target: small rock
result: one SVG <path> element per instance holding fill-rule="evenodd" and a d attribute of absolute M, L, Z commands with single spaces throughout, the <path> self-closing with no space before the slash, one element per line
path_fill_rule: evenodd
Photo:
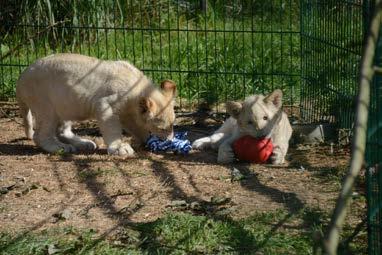
<path fill-rule="evenodd" d="M 26 178 L 22 176 L 17 176 L 14 178 L 17 182 L 18 181 L 25 183 L 26 182 Z"/>
<path fill-rule="evenodd" d="M 190 205 L 190 208 L 193 210 L 201 210 L 202 207 L 199 202 L 194 201 L 194 203 L 193 201 Z"/>
<path fill-rule="evenodd" d="M 16 184 L 12 184 L 12 185 L 1 187 L 0 188 L 0 194 L 6 194 L 14 188 L 15 188 Z"/>
<path fill-rule="evenodd" d="M 21 195 L 25 195 L 31 191 L 31 190 L 38 189 L 39 185 L 34 183 L 32 184 L 28 187 L 22 190 L 21 192 L 17 192 L 15 195 L 18 197 L 23 196 Z"/>
<path fill-rule="evenodd" d="M 57 222 L 59 220 L 67 220 L 71 218 L 72 212 L 70 209 L 64 209 L 64 210 L 58 213 L 53 214 L 53 217 L 57 220 L 55 221 L 53 222 Z"/>
<path fill-rule="evenodd" d="M 49 221 L 51 223 L 57 223 L 59 220 L 57 217 L 53 216 Z"/>
<path fill-rule="evenodd" d="M 220 205 L 229 203 L 231 200 L 232 199 L 228 197 L 224 197 L 214 196 L 215 197 L 211 197 L 211 201 L 210 202 L 215 205 Z"/>
<path fill-rule="evenodd" d="M 240 170 L 234 167 L 233 167 L 231 171 L 231 180 L 232 182 L 237 181 L 244 179 L 244 175 L 240 172 Z"/>
<path fill-rule="evenodd" d="M 115 240 L 113 243 L 113 244 L 118 246 L 122 245 L 122 242 L 119 240 Z"/>
<path fill-rule="evenodd" d="M 71 216 L 72 213 L 70 209 L 66 209 L 62 211 L 61 214 L 61 218 L 65 219 L 66 220 L 67 220 L 72 217 Z"/>
<path fill-rule="evenodd" d="M 47 251 L 48 255 L 55 254 L 61 251 L 59 250 L 61 249 L 56 248 L 56 245 L 54 244 L 49 244 L 47 248 Z"/>
<path fill-rule="evenodd" d="M 29 188 L 30 190 L 37 189 L 38 189 L 39 185 L 35 183 L 33 183 Z"/>
<path fill-rule="evenodd" d="M 44 191 L 51 192 L 46 186 L 42 186 L 42 188 Z"/>
<path fill-rule="evenodd" d="M 185 207 L 187 206 L 187 202 L 184 200 L 173 200 L 172 202 L 171 200 L 170 206 L 173 207 Z"/>

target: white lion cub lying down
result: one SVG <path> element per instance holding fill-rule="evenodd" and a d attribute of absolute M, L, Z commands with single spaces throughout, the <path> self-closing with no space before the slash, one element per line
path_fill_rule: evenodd
<path fill-rule="evenodd" d="M 282 91 L 277 89 L 265 98 L 263 95 L 253 95 L 245 99 L 244 103 L 232 102 L 227 102 L 227 110 L 231 117 L 227 119 L 224 123 L 213 135 L 196 140 L 193 144 L 193 148 L 200 149 L 211 147 L 218 150 L 218 157 L 217 161 L 220 163 L 230 163 L 234 161 L 234 155 L 232 147 L 233 142 L 240 137 L 246 135 L 250 135 L 254 137 L 264 137 L 271 138 L 274 148 L 271 157 L 272 164 L 280 164 L 284 162 L 292 133 L 292 129 L 287 116 L 281 109 L 282 103 Z"/>
<path fill-rule="evenodd" d="M 126 155 L 133 155 L 134 151 L 130 145 L 121 141 L 122 129 L 125 129 L 142 142 L 145 142 L 151 132 L 163 138 L 171 138 L 173 134 L 173 125 L 175 118 L 173 102 L 176 86 L 172 81 L 166 80 L 161 83 L 161 89 L 156 88 L 151 81 L 139 70 L 127 61 L 105 61 L 90 57 L 74 54 L 57 54 L 40 59 L 28 67 L 22 74 L 17 83 L 16 95 L 24 122 L 27 137 L 34 140 L 37 145 L 49 152 L 55 152 L 61 150 L 65 152 L 74 152 L 78 150 L 96 150 L 96 145 L 93 141 L 81 138 L 73 134 L 71 127 L 71 121 L 76 120 L 97 119 L 98 123 L 109 154 Z M 32 115 L 35 121 L 35 129 L 33 130 Z"/>

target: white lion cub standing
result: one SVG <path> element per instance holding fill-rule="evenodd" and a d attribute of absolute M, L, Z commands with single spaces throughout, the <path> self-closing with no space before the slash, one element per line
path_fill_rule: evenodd
<path fill-rule="evenodd" d="M 171 138 L 173 134 L 173 125 L 175 118 L 173 100 L 177 86 L 172 81 L 166 80 L 161 83 L 161 89 L 157 88 L 141 71 L 128 62 L 124 61 L 105 61 L 90 57 L 74 54 L 57 54 L 40 59 L 28 67 L 22 74 L 17 82 L 16 95 L 24 122 L 27 137 L 34 140 L 37 145 L 49 152 L 56 152 L 60 150 L 67 152 L 74 152 L 78 150 L 93 150 L 97 147 L 93 141 L 81 138 L 73 134 L 70 121 L 77 120 L 96 119 L 98 123 L 109 154 L 126 155 L 133 155 L 134 151 L 130 144 L 122 142 L 122 129 L 126 129 L 141 142 L 145 142 L 151 132 L 163 138 Z M 32 115 L 35 121 L 35 129 L 33 129 Z"/>
<path fill-rule="evenodd" d="M 224 123 L 213 135 L 196 140 L 193 144 L 193 148 L 200 149 L 211 147 L 218 150 L 218 163 L 230 163 L 234 161 L 234 153 L 232 147 L 234 141 L 244 135 L 250 135 L 254 137 L 264 137 L 271 138 L 274 148 L 271 157 L 272 164 L 280 164 L 284 162 L 289 145 L 289 141 L 292 134 L 292 129 L 286 113 L 282 111 L 282 91 L 278 89 L 266 97 L 262 95 L 254 95 L 247 97 L 243 103 L 233 102 L 227 102 L 227 110 L 231 117 L 227 119 Z"/>

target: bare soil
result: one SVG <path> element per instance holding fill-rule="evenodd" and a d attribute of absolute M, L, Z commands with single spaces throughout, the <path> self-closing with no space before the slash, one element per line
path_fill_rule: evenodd
<path fill-rule="evenodd" d="M 278 166 L 238 163 L 230 165 L 220 165 L 216 163 L 217 152 L 209 151 L 193 151 L 188 155 L 175 155 L 171 153 L 156 154 L 140 149 L 137 158 L 121 158 L 107 155 L 104 146 L 91 154 L 51 155 L 37 148 L 32 141 L 26 140 L 20 118 L 0 118 L 0 231 L 12 231 L 16 232 L 47 229 L 52 227 L 73 226 L 80 228 L 91 228 L 106 233 L 127 222 L 146 222 L 155 220 L 169 211 L 187 208 L 194 213 L 209 214 L 224 213 L 235 219 L 246 217 L 254 213 L 284 209 L 293 214 L 306 207 L 318 208 L 328 213 L 333 207 L 340 187 L 339 181 L 330 175 L 339 169 L 346 169 L 349 158 L 349 150 L 326 145 L 314 146 L 298 146 L 289 150 L 288 163 Z M 101 145 L 98 129 L 94 123 L 86 123 L 77 126 L 76 132 L 97 140 Z M 179 125 L 178 130 L 188 130 L 190 141 L 202 136 L 212 130 L 192 125 Z M 351 222 L 358 223 L 364 216 L 365 204 L 361 201 L 355 201 L 349 218 Z M 235 166 L 245 177 L 240 180 L 232 180 L 231 171 Z M 196 121 L 181 121 L 190 124 Z"/>

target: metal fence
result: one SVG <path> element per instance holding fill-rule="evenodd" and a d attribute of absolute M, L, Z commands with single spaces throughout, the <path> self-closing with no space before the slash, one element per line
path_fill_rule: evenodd
<path fill-rule="evenodd" d="M 368 4 L 366 1 L 327 1 L 315 0 L 313 1 L 302 1 L 301 30 L 301 56 L 302 62 L 301 73 L 302 77 L 301 90 L 301 106 L 303 118 L 309 122 L 335 122 L 341 127 L 351 128 L 354 119 L 355 101 L 359 69 L 358 71 L 365 26 L 366 11 Z"/>
<path fill-rule="evenodd" d="M 163 0 L 86 0 L 80 1 L 16 0 L 2 2 L 0 12 L 0 100 L 13 100 L 16 80 L 23 69 L 37 58 L 59 52 L 76 52 L 104 59 L 120 59 L 129 60 L 142 70 L 156 82 L 164 78 L 171 78 L 177 82 L 179 89 L 178 103 L 180 108 L 192 110 L 203 107 L 222 111 L 220 104 L 228 99 L 242 99 L 251 93 L 265 93 L 280 87 L 285 94 L 284 104 L 290 116 L 294 115 L 304 122 L 334 122 L 340 127 L 351 127 L 353 122 L 358 69 L 365 26 L 368 16 L 369 0 L 246 0 L 234 1 L 213 0 L 209 1 Z M 380 144 L 382 136 L 380 121 L 382 80 L 377 77 L 372 91 L 368 143 L 369 254 L 380 254 L 382 238 L 381 194 L 382 178 L 379 168 L 382 152 Z M 376 63 L 382 64 L 380 51 Z"/>
<path fill-rule="evenodd" d="M 382 127 L 381 123 L 382 117 L 382 74 L 375 73 L 372 83 L 369 113 L 369 117 L 367 135 L 366 160 L 367 164 L 366 169 L 367 195 L 368 211 L 367 215 L 368 223 L 368 254 L 373 255 L 378 255 L 382 253 L 382 175 L 381 171 L 382 155 Z M 382 41 L 381 37 L 382 29 L 381 29 L 375 54 L 374 60 L 375 66 L 382 67 Z"/>
<path fill-rule="evenodd" d="M 252 1 L 248 0 L 232 1 L 214 0 L 210 1 L 160 0 L 151 1 L 121 0 L 85 0 L 81 1 L 17 0 L 4 2 L 0 11 L 0 35 L 0 95 L 3 100 L 14 98 L 15 83 L 21 71 L 37 58 L 56 52 L 74 52 L 98 57 L 102 59 L 124 59 L 132 62 L 156 82 L 164 78 L 170 78 L 176 81 L 179 87 L 178 103 L 181 108 L 192 110 L 201 107 L 222 111 L 221 103 L 229 99 L 242 99 L 251 93 L 266 93 L 275 88 L 280 88 L 285 92 L 284 105 L 288 113 L 306 122 L 329 121 L 349 126 L 352 120 L 351 103 L 356 92 L 355 87 L 363 30 L 362 2 L 358 0 L 350 1 L 266 0 Z"/>

